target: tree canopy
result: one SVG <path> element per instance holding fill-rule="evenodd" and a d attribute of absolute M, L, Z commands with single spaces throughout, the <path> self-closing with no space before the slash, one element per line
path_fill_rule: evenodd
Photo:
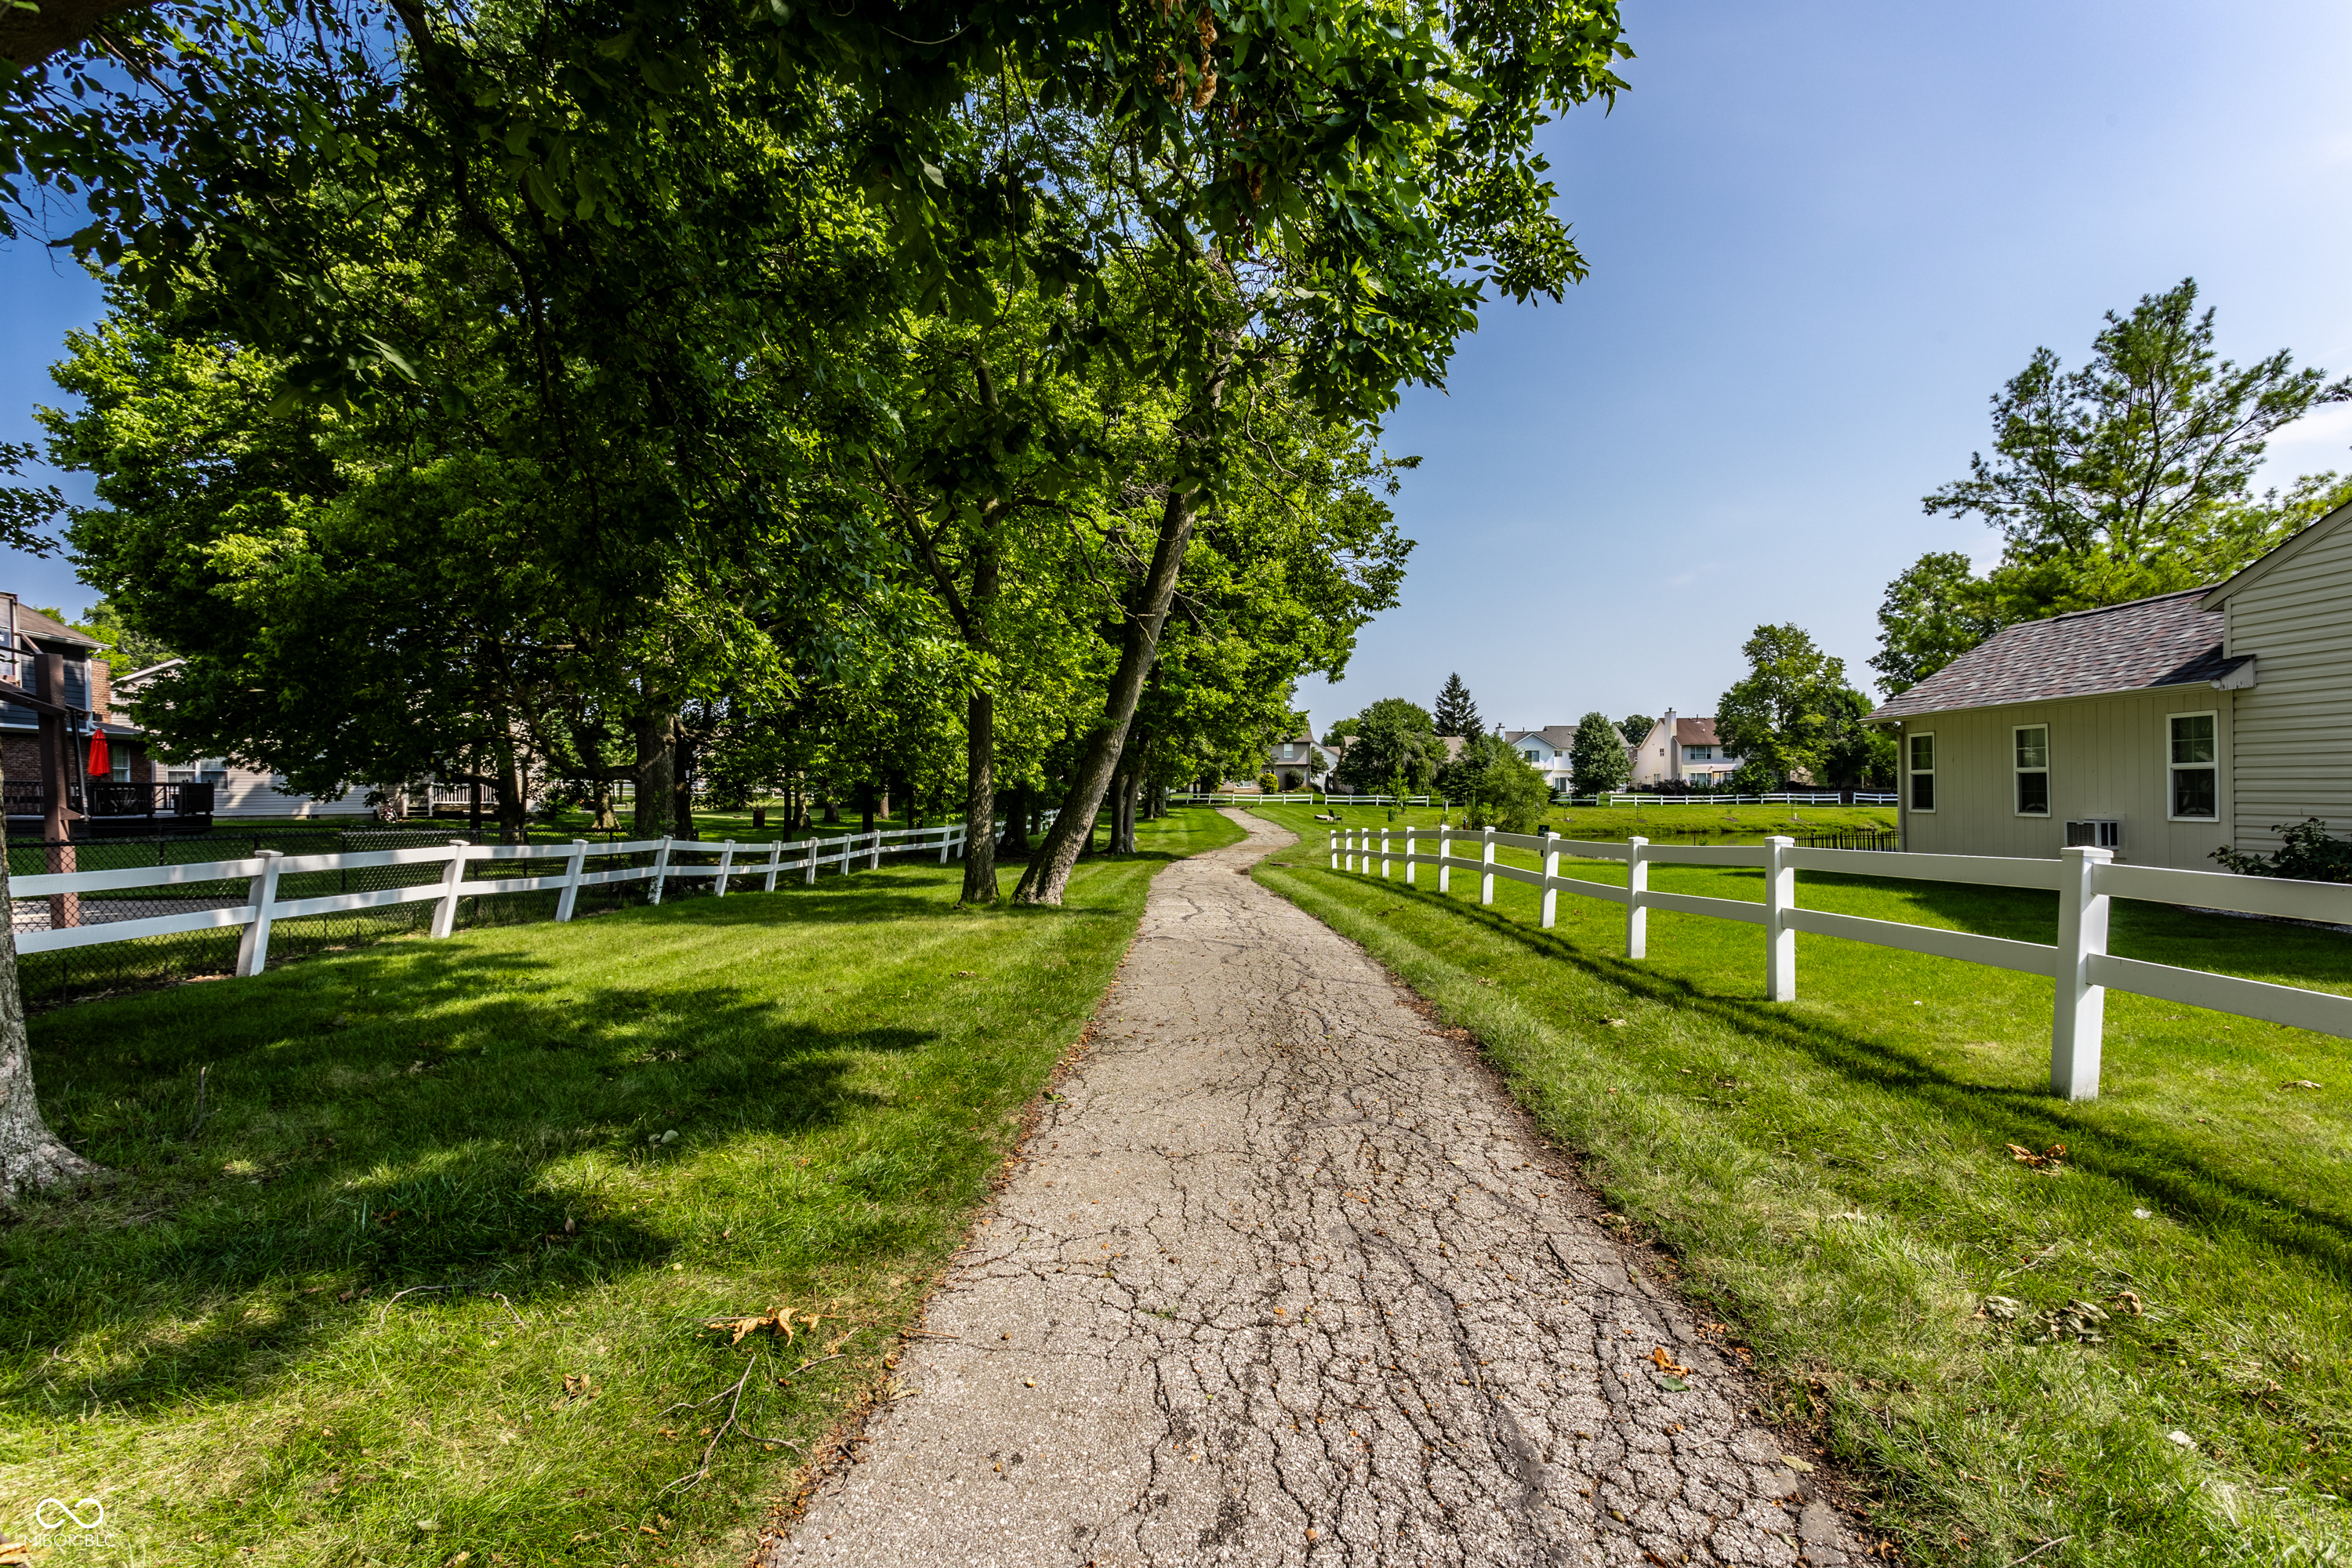
<path fill-rule="evenodd" d="M 2245 565 L 2298 529 L 2352 498 L 2352 479 L 2321 473 L 2257 496 L 2251 488 L 2270 436 L 2317 406 L 2352 398 L 2352 377 L 2334 381 L 2280 350 L 2243 367 L 2218 355 L 2213 309 L 2197 310 L 2197 283 L 2188 279 L 2169 290 L 2143 297 L 2128 313 L 2108 312 L 2084 363 L 2071 370 L 2044 347 L 1992 397 L 1993 451 L 1971 455 L 1969 474 L 1923 499 L 1927 513 L 1978 516 L 2001 533 L 2001 557 L 1981 576 L 1958 552 L 1925 554 L 1889 586 L 1880 609 L 1881 647 L 1871 662 L 1888 695 L 1906 689 L 2004 626 L 2215 582 Z"/>
<path fill-rule="evenodd" d="M 1578 795 L 1591 795 L 1621 788 L 1629 781 L 1632 768 L 1627 748 L 1633 743 L 1625 740 L 1618 724 L 1598 710 L 1587 713 L 1579 722 L 1570 747 L 1572 788 Z"/>
<path fill-rule="evenodd" d="M 1741 648 L 1749 672 L 1719 698 L 1716 721 L 1718 735 L 1727 751 L 1776 782 L 1801 773 L 1825 783 L 1832 744 L 1841 735 L 1841 722 L 1852 723 L 1857 711 L 1868 711 L 1868 700 L 1850 692 L 1843 660 L 1820 649 L 1801 627 L 1788 623 L 1758 626 Z"/>
<path fill-rule="evenodd" d="M 1349 794 L 1387 794 L 1401 783 L 1404 794 L 1426 793 L 1445 759 L 1445 749 L 1429 711 L 1403 699 L 1391 698 L 1376 700 L 1355 716 L 1348 744 L 1334 773 L 1334 784 Z"/>
<path fill-rule="evenodd" d="M 1470 692 L 1458 672 L 1449 674 L 1436 699 L 1433 715 L 1435 732 L 1444 737 L 1466 737 L 1483 732 L 1483 724 Z"/>

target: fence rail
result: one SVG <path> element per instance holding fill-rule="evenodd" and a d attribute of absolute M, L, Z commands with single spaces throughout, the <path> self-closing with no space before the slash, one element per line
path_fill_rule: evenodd
<path fill-rule="evenodd" d="M 1602 806 L 1781 805 L 1898 805 L 1900 796 L 1892 793 L 1856 791 L 1787 792 L 1755 795 L 1737 795 L 1721 792 L 1700 791 L 1682 794 L 1651 795 L 1629 792 L 1613 792 L 1591 795 L 1564 795 L 1557 797 L 1560 805 Z"/>
<path fill-rule="evenodd" d="M 480 924 L 543 918 L 570 921 L 588 897 L 610 903 L 625 894 L 656 904 L 684 890 L 722 896 L 752 881 L 771 892 L 785 875 L 814 883 L 822 869 L 846 873 L 878 868 L 884 856 L 936 855 L 942 865 L 965 853 L 965 826 L 957 822 L 931 827 L 884 829 L 792 841 L 757 842 L 662 839 L 477 845 L 465 840 L 304 853 L 256 846 L 251 853 L 208 860 L 167 861 L 163 855 L 187 853 L 189 841 L 155 845 L 156 864 L 20 874 L 11 879 L 11 921 L 28 997 L 68 952 L 121 944 L 113 979 L 148 983 L 198 973 L 256 974 L 267 964 L 277 926 L 299 920 L 298 947 L 326 945 L 322 917 L 348 917 L 331 936 L 360 941 L 424 927 L 434 938 L 450 935 L 469 904 Z M 71 975 L 61 968 L 55 977 L 60 994 L 71 991 Z M 93 846 L 52 847 L 88 856 Z M 234 933 L 234 957 L 222 945 Z"/>
<path fill-rule="evenodd" d="M 1782 836 L 1759 846 L 1664 846 L 1635 836 L 1622 844 L 1443 826 L 1339 828 L 1329 831 L 1330 868 L 1389 876 L 1395 862 L 1411 886 L 1420 866 L 1435 867 L 1441 893 L 1456 869 L 1480 876 L 1480 904 L 1491 904 L 1497 877 L 1540 890 L 1542 927 L 1552 928 L 1560 892 L 1624 907 L 1626 958 L 1646 958 L 1646 910 L 1657 909 L 1760 925 L 1765 931 L 1766 994 L 1772 1002 L 1796 999 L 1796 935 L 1801 931 L 2050 977 L 2055 982 L 2051 1071 L 2053 1091 L 2072 1100 L 2095 1098 L 2098 1090 L 2105 992 L 2109 989 L 2352 1038 L 2352 997 L 2121 957 L 2106 952 L 2111 903 L 2116 898 L 2334 923 L 2352 923 L 2352 887 L 2115 863 L 2111 849 L 2069 847 L 2055 860 L 1805 847 Z M 2044 944 L 1801 908 L 1796 901 L 1800 870 L 2055 891 L 2059 897 L 2059 941 Z M 1648 888 L 1648 868 L 1659 863 L 1763 869 L 1767 898 L 1761 902 L 1670 893 Z M 1624 862 L 1625 886 L 1559 875 L 1561 856 Z M 1538 869 L 1499 863 L 1500 849 L 1530 852 L 1541 858 Z M 1453 851 L 1464 842 L 1478 847 L 1475 859 Z"/>

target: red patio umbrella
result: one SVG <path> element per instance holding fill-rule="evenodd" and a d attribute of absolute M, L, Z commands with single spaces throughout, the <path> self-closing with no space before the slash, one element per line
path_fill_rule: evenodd
<path fill-rule="evenodd" d="M 87 774 L 92 778 L 103 778 L 110 773 L 110 757 L 106 735 L 101 729 L 93 734 L 89 745 Z"/>

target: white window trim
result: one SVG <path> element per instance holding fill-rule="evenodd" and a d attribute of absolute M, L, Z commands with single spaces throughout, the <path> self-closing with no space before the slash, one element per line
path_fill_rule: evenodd
<path fill-rule="evenodd" d="M 2222 799 L 2222 728 L 2219 722 L 2218 709 L 2170 712 L 2166 715 L 2164 751 L 2167 818 L 2168 822 L 2219 825 L 2224 818 L 2224 803 Z M 2213 720 L 2213 761 L 2209 763 L 2175 763 L 2172 758 L 2172 725 L 2177 720 L 2203 717 Z M 2214 774 L 2214 810 L 2211 816 L 2181 816 L 2175 813 L 2174 774 L 2184 768 L 2209 768 Z"/>
<path fill-rule="evenodd" d="M 2049 818 L 2054 814 L 2049 793 L 2050 726 L 2046 723 L 2012 726 L 2011 762 L 2012 782 L 2011 793 L 2012 815 L 2017 817 L 2039 820 Z M 2024 774 L 2039 773 L 2044 779 L 2044 808 L 2039 812 L 2029 812 L 2020 808 L 2017 779 Z M 2042 752 L 2045 761 L 2040 768 L 2023 767 L 2017 763 L 2019 735 L 2032 729 L 2042 731 Z"/>
<path fill-rule="evenodd" d="M 1913 765 L 1913 742 L 1921 738 L 1929 740 L 1931 757 L 1935 751 L 1936 731 L 1907 731 L 1905 736 L 1903 758 L 1903 809 L 1908 814 L 1935 815 L 1937 809 L 1933 805 L 1922 808 L 1916 805 L 1916 791 L 1911 787 L 1912 780 L 1918 775 Z M 1931 765 L 1925 774 L 1932 781 L 1937 777 L 1940 767 Z M 1936 793 L 1931 783 L 1931 794 Z"/>

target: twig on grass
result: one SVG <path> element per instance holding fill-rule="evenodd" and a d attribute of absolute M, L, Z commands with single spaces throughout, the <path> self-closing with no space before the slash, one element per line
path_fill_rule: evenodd
<path fill-rule="evenodd" d="M 730 1430 L 737 1428 L 740 1400 L 752 1373 L 760 1364 L 762 1358 L 756 1353 L 747 1360 L 745 1371 L 731 1387 L 691 1406 L 674 1405 L 669 1409 L 687 1407 L 699 1408 L 731 1395 L 728 1415 L 714 1432 L 697 1469 L 674 1480 L 656 1493 L 657 1497 L 698 1484 L 708 1477 L 714 1450 Z M 757 1438 L 757 1435 L 745 1426 L 744 1434 Z"/>
<path fill-rule="evenodd" d="M 503 1293 L 489 1292 L 503 1304 L 518 1323 L 519 1328 L 528 1331 L 528 1324 L 520 1314 Z"/>
<path fill-rule="evenodd" d="M 460 1289 L 455 1286 L 421 1286 L 404 1289 L 387 1299 L 380 1311 L 379 1329 L 384 1325 L 390 1307 L 407 1295 L 423 1292 L 436 1292 Z"/>
<path fill-rule="evenodd" d="M 2074 1539 L 2071 1534 L 2046 1541 L 2023 1555 L 2011 1560 L 2006 1568 L 2014 1568 L 2054 1546 Z"/>
<path fill-rule="evenodd" d="M 194 1117 L 184 1141 L 193 1141 L 205 1118 L 205 1093 L 210 1064 L 200 1067 L 199 1082 L 195 1099 Z"/>

